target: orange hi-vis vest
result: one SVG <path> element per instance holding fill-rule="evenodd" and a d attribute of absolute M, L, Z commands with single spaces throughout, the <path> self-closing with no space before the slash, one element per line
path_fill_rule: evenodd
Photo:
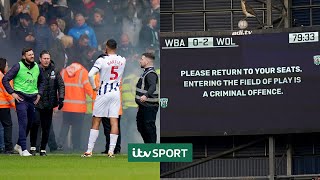
<path fill-rule="evenodd" d="M 8 93 L 7 92 L 4 87 L 2 83 L 2 80 L 4 75 L 1 71 L 0 73 L 0 108 L 15 108 L 15 101 L 13 97 Z M 13 86 L 13 81 L 10 81 L 11 86 Z"/>
<path fill-rule="evenodd" d="M 119 111 L 119 115 L 122 115 L 123 114 L 122 107 L 122 81 L 120 84 L 120 93 L 121 91 L 120 99 L 121 97 L 120 101 L 121 103 Z M 95 83 L 96 87 L 100 87 L 100 74 L 96 74 L 94 78 Z M 97 96 L 97 92 L 95 92 L 93 93 L 92 102 L 92 110 L 94 107 L 94 102 Z"/>
<path fill-rule="evenodd" d="M 65 85 L 65 92 L 64 105 L 61 111 L 68 112 L 85 113 L 87 110 L 86 94 L 90 96 L 91 99 L 93 96 L 93 90 L 89 82 L 88 77 L 88 72 L 81 64 L 77 63 L 72 63 L 72 64 L 65 68 L 61 70 L 61 75 L 64 81 Z"/>

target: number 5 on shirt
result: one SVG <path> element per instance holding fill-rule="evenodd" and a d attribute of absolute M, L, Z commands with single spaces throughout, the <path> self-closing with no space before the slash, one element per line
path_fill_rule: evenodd
<path fill-rule="evenodd" d="M 112 66 L 111 70 L 111 74 L 115 75 L 113 76 L 115 77 L 110 77 L 110 80 L 114 80 L 118 78 L 118 72 L 115 71 L 118 69 L 118 66 Z"/>

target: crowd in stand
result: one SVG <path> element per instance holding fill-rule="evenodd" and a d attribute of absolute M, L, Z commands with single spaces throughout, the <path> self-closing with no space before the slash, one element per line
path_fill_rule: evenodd
<path fill-rule="evenodd" d="M 12 5 L 10 13 L 11 41 L 15 48 L 20 49 L 24 47 L 33 47 L 37 56 L 43 49 L 48 50 L 53 54 L 53 59 L 58 65 L 68 64 L 68 62 L 77 61 L 86 64 L 91 60 L 89 54 L 94 50 L 104 50 L 104 45 L 107 39 L 113 38 L 119 42 L 121 51 L 124 55 L 130 59 L 136 53 L 144 52 L 146 48 L 159 49 L 159 43 L 158 39 L 159 29 L 159 14 L 160 0 L 116 0 L 112 1 L 94 0 L 85 0 L 81 1 L 69 0 L 35 0 L 34 2 L 30 0 L 19 0 Z M 65 42 L 70 40 L 72 44 Z M 120 40 L 128 38 L 123 41 Z M 63 45 L 68 44 L 68 46 Z"/>
<path fill-rule="evenodd" d="M 9 36 L 4 38 L 11 44 L 7 47 L 12 55 L 9 66 L 18 61 L 21 56 L 21 48 L 29 47 L 34 50 L 36 62 L 39 58 L 39 54 L 44 50 L 48 50 L 51 55 L 51 59 L 57 69 L 61 71 L 73 63 L 77 62 L 89 71 L 99 55 L 105 53 L 105 44 L 108 39 L 115 39 L 118 43 L 117 53 L 127 59 L 127 73 L 124 77 L 134 74 L 138 76 L 136 69 L 140 70 L 138 63 L 139 58 L 143 52 L 152 52 L 156 54 L 156 59 L 159 59 L 159 40 L 160 14 L 160 0 L 59 0 L 11 0 L 11 5 L 9 21 L 10 27 L 8 31 Z M 83 146 L 73 149 L 83 151 Z M 0 135 L 3 129 L 0 126 Z M 132 119 L 135 119 L 135 113 Z M 52 148 L 55 150 L 57 146 Z M 0 145 L 0 152 L 2 147 Z"/>

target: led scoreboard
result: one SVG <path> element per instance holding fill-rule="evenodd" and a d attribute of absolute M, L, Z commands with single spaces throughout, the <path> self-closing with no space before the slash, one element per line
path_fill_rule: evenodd
<path fill-rule="evenodd" d="M 319 30 L 314 31 L 256 34 L 240 36 L 216 36 L 212 35 L 198 36 L 171 36 L 161 35 L 161 79 L 161 97 L 160 101 L 161 111 L 161 137 L 182 136 L 214 136 L 252 134 L 272 134 L 310 132 L 320 132 L 320 126 L 320 74 L 320 53 Z"/>
<path fill-rule="evenodd" d="M 205 48 L 224 47 L 237 47 L 237 45 L 233 42 L 233 38 L 231 37 L 219 37 L 215 38 L 211 37 L 191 37 L 189 38 L 183 38 L 177 39 L 179 38 L 166 39 L 164 40 L 164 44 L 165 46 L 161 48 L 164 49 L 183 48 Z"/>

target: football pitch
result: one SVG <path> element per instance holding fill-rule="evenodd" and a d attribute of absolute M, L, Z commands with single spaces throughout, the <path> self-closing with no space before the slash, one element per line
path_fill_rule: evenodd
<path fill-rule="evenodd" d="M 46 180 L 53 179 L 57 180 L 72 179 L 78 180 L 83 179 L 93 179 L 91 180 L 99 179 L 122 180 L 160 180 L 160 163 L 140 162 L 128 162 L 127 155 L 118 155 L 114 158 L 109 158 L 103 155 L 97 154 L 90 158 L 81 158 L 79 154 L 50 154 L 45 157 L 38 156 L 22 157 L 18 155 L 0 155 L 0 180 L 6 179 L 10 180 L 15 179 L 24 180 L 28 179 L 32 180 L 39 179 Z"/>

